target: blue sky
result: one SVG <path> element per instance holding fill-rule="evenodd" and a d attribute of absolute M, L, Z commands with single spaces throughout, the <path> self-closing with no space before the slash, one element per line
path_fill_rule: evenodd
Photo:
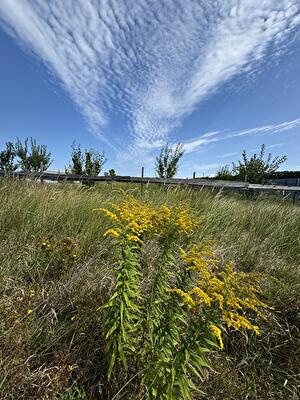
<path fill-rule="evenodd" d="M 0 0 L 0 147 L 6 141 L 31 136 L 48 145 L 53 154 L 54 162 L 50 169 L 63 169 L 68 164 L 73 140 L 85 147 L 104 150 L 108 159 L 105 169 L 115 168 L 118 174 L 139 174 L 141 166 L 145 166 L 147 175 L 152 175 L 155 157 L 164 143 L 184 142 L 185 154 L 181 162 L 179 176 L 191 176 L 194 171 L 200 176 L 214 173 L 218 167 L 237 160 L 243 149 L 254 152 L 263 142 L 274 155 L 288 155 L 288 160 L 281 169 L 300 169 L 300 4 L 298 0 L 217 0 L 213 2 L 201 0 L 63 0 Z"/>

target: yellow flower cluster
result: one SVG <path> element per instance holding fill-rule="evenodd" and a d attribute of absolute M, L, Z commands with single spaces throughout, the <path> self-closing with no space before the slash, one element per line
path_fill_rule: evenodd
<path fill-rule="evenodd" d="M 49 239 L 47 239 L 43 241 L 42 244 L 42 249 L 46 251 L 51 251 L 52 249 L 52 245 Z"/>
<path fill-rule="evenodd" d="M 75 240 L 70 237 L 66 237 L 60 240 L 46 239 L 42 242 L 42 249 L 46 252 L 52 254 L 57 254 L 59 257 L 71 259 L 75 259 L 77 256 L 75 252 L 76 244 Z"/>
<path fill-rule="evenodd" d="M 120 204 L 109 203 L 112 211 L 106 208 L 98 208 L 93 211 L 101 211 L 114 223 L 114 227 L 107 230 L 103 236 L 110 236 L 114 238 L 125 238 L 130 241 L 139 243 L 143 242 L 145 235 L 162 236 L 171 232 L 179 234 L 187 234 L 192 232 L 196 225 L 195 219 L 193 213 L 188 207 L 184 205 L 177 207 L 171 207 L 164 205 L 157 207 L 142 202 L 128 195 Z"/>
<path fill-rule="evenodd" d="M 246 329 L 259 334 L 259 327 L 252 324 L 244 313 L 251 311 L 264 318 L 264 313 L 268 306 L 259 300 L 257 296 L 260 291 L 258 288 L 259 277 L 254 274 L 249 274 L 235 271 L 232 263 L 230 262 L 223 265 L 221 261 L 214 251 L 207 245 L 193 245 L 188 253 L 181 249 L 181 257 L 187 268 L 195 272 L 196 280 L 196 286 L 187 292 L 177 289 L 173 291 L 180 295 L 189 308 L 201 307 L 202 308 L 209 308 L 214 318 L 218 320 L 220 324 L 225 323 L 228 328 L 239 329 Z M 218 340 L 221 348 L 223 345 L 220 328 L 213 324 L 211 330 Z"/>
<path fill-rule="evenodd" d="M 174 223 L 179 232 L 179 233 L 183 233 L 188 234 L 194 230 L 196 226 L 196 221 L 195 217 L 188 206 L 180 206 L 182 207 L 177 207 L 175 208 L 173 214 L 177 217 L 174 219 Z"/>
<path fill-rule="evenodd" d="M 73 258 L 76 258 L 77 255 L 74 252 L 76 245 L 76 243 L 74 239 L 70 237 L 66 237 L 61 241 L 62 251 L 62 252 L 69 256 Z"/>
<path fill-rule="evenodd" d="M 224 346 L 221 333 L 221 329 L 217 326 L 214 324 L 213 323 L 210 327 L 210 329 L 217 339 L 218 339 L 221 350 L 222 348 L 223 350 Z"/>
<path fill-rule="evenodd" d="M 236 330 L 242 328 L 250 330 L 253 330 L 258 336 L 260 332 L 258 326 L 254 325 L 245 317 L 233 312 L 228 312 L 223 314 L 223 319 L 226 323 L 228 327 L 232 327 Z"/>

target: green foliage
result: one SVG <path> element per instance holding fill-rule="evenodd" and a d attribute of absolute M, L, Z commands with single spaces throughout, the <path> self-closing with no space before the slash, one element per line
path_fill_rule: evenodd
<path fill-rule="evenodd" d="M 203 380 L 205 369 L 210 367 L 205 355 L 210 351 L 211 345 L 206 340 L 201 321 L 193 321 L 183 304 L 174 293 L 170 292 L 171 282 L 175 280 L 178 286 L 185 287 L 190 277 L 185 270 L 178 270 L 176 266 L 177 262 L 173 255 L 173 249 L 164 250 L 157 264 L 157 268 L 151 278 L 149 291 L 145 300 L 145 308 L 144 321 L 140 324 L 145 327 L 144 337 L 146 335 L 141 352 L 143 361 L 143 365 L 147 365 L 142 381 L 146 388 L 148 400 L 173 400 L 178 399 L 189 400 L 194 398 L 192 394 L 200 391 L 196 384 Z"/>
<path fill-rule="evenodd" d="M 116 173 L 114 169 L 110 169 L 110 170 L 105 172 L 104 175 L 104 176 L 108 176 L 112 177 L 116 176 Z"/>
<path fill-rule="evenodd" d="M 7 173 L 14 172 L 17 168 L 17 163 L 16 165 L 14 161 L 15 161 L 16 153 L 14 145 L 12 142 L 7 142 L 5 143 L 6 149 L 1 151 L 0 154 L 0 171 Z"/>
<path fill-rule="evenodd" d="M 143 381 L 147 388 L 148 398 L 152 400 L 178 400 L 176 399 L 190 400 L 195 399 L 194 394 L 204 393 L 199 389 L 199 384 L 204 380 L 205 370 L 210 367 L 206 355 L 214 343 L 205 339 L 205 335 L 199 333 L 201 330 L 201 324 L 195 324 L 186 317 L 180 309 L 180 306 L 176 300 L 171 308 L 169 303 L 165 313 L 167 321 L 157 333 L 157 340 L 148 356 L 147 361 L 148 369 L 147 367 Z"/>
<path fill-rule="evenodd" d="M 284 171 L 278 171 L 274 172 L 270 175 L 267 176 L 267 178 L 272 179 L 290 179 L 288 178 L 300 179 L 300 171 L 291 171 L 288 170 Z"/>
<path fill-rule="evenodd" d="M 183 303 L 179 301 L 177 295 L 169 291 L 176 266 L 176 262 L 170 249 L 164 251 L 157 264 L 157 269 L 150 279 L 148 291 L 142 296 L 141 285 L 143 278 L 141 271 L 141 251 L 139 245 L 135 245 L 125 240 L 121 244 L 121 256 L 116 269 L 116 287 L 110 299 L 101 309 L 108 308 L 105 331 L 106 345 L 105 349 L 109 358 L 108 379 L 111 379 L 112 373 L 119 361 L 127 371 L 129 362 L 137 365 L 141 368 L 147 366 L 142 376 L 142 384 L 146 389 L 148 400 L 175 400 L 179 399 L 188 400 L 193 399 L 192 392 L 201 392 L 196 386 L 196 380 L 203 380 L 205 370 L 209 365 L 205 355 L 214 343 L 207 339 L 215 340 L 199 319 L 193 321 L 189 316 Z M 188 276 L 183 269 L 180 275 L 176 278 L 183 286 Z"/>
<path fill-rule="evenodd" d="M 262 143 L 259 154 L 255 153 L 249 158 L 245 150 L 242 153 L 242 160 L 238 161 L 238 163 L 233 163 L 232 170 L 226 165 L 219 168 L 214 179 L 227 180 L 238 180 L 247 181 L 251 183 L 264 183 L 266 180 L 283 177 L 299 177 L 297 171 L 290 173 L 290 171 L 284 172 L 277 172 L 278 168 L 287 160 L 287 156 L 277 156 L 273 158 L 271 152 L 265 157 L 265 145 Z"/>
<path fill-rule="evenodd" d="M 15 151 L 20 161 L 19 160 L 18 166 L 24 171 L 32 171 L 36 172 L 40 171 L 44 171 L 48 169 L 52 162 L 51 157 L 51 153 L 47 149 L 47 145 L 38 145 L 36 139 L 30 138 L 30 142 L 28 146 L 29 139 L 27 137 L 23 143 L 18 137 L 15 146 Z"/>
<path fill-rule="evenodd" d="M 266 145 L 262 144 L 259 154 L 255 153 L 249 159 L 245 150 L 243 151 L 242 156 L 242 160 L 237 162 L 238 164 L 233 163 L 232 173 L 235 178 L 239 180 L 246 180 L 251 183 L 263 183 L 267 176 L 271 176 L 279 167 L 283 163 L 287 160 L 287 156 L 277 156 L 272 159 L 272 155 L 270 152 L 265 159 L 265 146 Z"/>
<path fill-rule="evenodd" d="M 62 394 L 59 398 L 59 400 L 87 400 L 87 397 L 84 391 L 77 387 L 74 387 L 67 389 L 65 393 Z"/>
<path fill-rule="evenodd" d="M 72 165 L 70 167 L 70 172 L 73 174 L 78 175 L 82 175 L 83 173 L 83 160 L 82 153 L 80 145 L 76 148 L 75 145 L 75 143 L 73 143 L 72 148 L 72 153 L 71 157 L 72 161 Z"/>
<path fill-rule="evenodd" d="M 232 173 L 228 165 L 224 165 L 226 166 L 221 166 L 217 171 L 215 178 L 215 179 L 226 180 L 232 180 L 233 178 Z"/>
<path fill-rule="evenodd" d="M 76 147 L 74 142 L 72 148 L 72 153 L 71 157 L 72 163 L 69 169 L 70 173 L 77 175 L 83 175 L 94 176 L 99 175 L 102 169 L 104 164 L 106 161 L 105 157 L 104 152 L 101 153 L 92 149 L 82 151 L 80 144 Z"/>
<path fill-rule="evenodd" d="M 176 174 L 178 170 L 178 164 L 180 160 L 184 153 L 183 144 L 178 143 L 174 150 L 168 143 L 161 149 L 160 155 L 156 159 L 155 170 L 157 174 L 160 178 L 173 178 Z"/>
<path fill-rule="evenodd" d="M 139 281 L 141 276 L 140 269 L 140 264 L 138 256 L 139 251 L 137 246 L 127 241 L 123 241 L 121 245 L 121 250 L 120 259 L 116 268 L 116 283 L 115 290 L 109 301 L 102 308 L 108 308 L 108 313 L 106 321 L 105 335 L 106 341 L 106 351 L 109 356 L 108 379 L 110 379 L 114 366 L 117 361 L 121 361 L 125 369 L 128 369 L 127 354 L 136 352 L 137 342 L 135 336 L 137 329 L 139 307 L 136 302 L 141 298 L 140 294 Z"/>

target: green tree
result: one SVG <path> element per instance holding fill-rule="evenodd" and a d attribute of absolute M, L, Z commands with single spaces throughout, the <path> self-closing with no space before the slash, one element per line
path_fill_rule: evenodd
<path fill-rule="evenodd" d="M 36 139 L 30 138 L 30 142 L 28 146 L 29 139 L 27 137 L 23 143 L 18 137 L 15 146 L 15 150 L 16 154 L 19 159 L 18 166 L 24 171 L 34 171 L 36 172 L 41 170 L 44 171 L 48 169 L 52 162 L 51 157 L 51 152 L 48 152 L 46 145 L 38 145 Z"/>
<path fill-rule="evenodd" d="M 93 150 L 89 150 L 90 155 L 91 159 L 91 167 L 92 175 L 99 175 L 102 170 L 103 166 L 107 160 L 106 160 L 104 152 L 100 152 Z"/>
<path fill-rule="evenodd" d="M 82 175 L 83 173 L 83 158 L 81 148 L 79 144 L 76 148 L 74 142 L 72 145 L 72 152 L 71 156 L 72 164 L 70 167 L 70 172 L 73 174 L 78 175 Z"/>
<path fill-rule="evenodd" d="M 71 158 L 72 160 L 72 164 L 69 169 L 72 174 L 81 175 L 90 175 L 88 176 L 98 175 L 101 171 L 106 160 L 104 152 L 101 153 L 92 149 L 82 151 L 80 144 L 76 147 L 74 142 L 72 148 L 72 154 Z"/>
<path fill-rule="evenodd" d="M 156 159 L 155 171 L 160 178 L 173 178 L 178 170 L 178 165 L 180 158 L 184 155 L 183 144 L 179 142 L 174 150 L 168 143 L 161 149 L 160 154 Z"/>
<path fill-rule="evenodd" d="M 233 178 L 232 173 L 228 165 L 224 165 L 226 166 L 221 166 L 217 171 L 215 178 L 217 179 L 224 180 L 232 180 Z"/>
<path fill-rule="evenodd" d="M 108 172 L 109 176 L 114 177 L 112 176 L 116 176 L 116 173 L 114 169 L 110 169 Z"/>
<path fill-rule="evenodd" d="M 272 176 L 282 163 L 283 163 L 287 160 L 287 156 L 277 156 L 273 158 L 270 152 L 266 158 L 265 153 L 265 145 L 262 143 L 259 154 L 255 153 L 249 158 L 245 150 L 243 150 L 242 159 L 237 164 L 233 163 L 232 173 L 235 179 L 246 180 L 251 183 L 263 183 L 266 178 Z"/>
<path fill-rule="evenodd" d="M 0 152 L 0 171 L 7 173 L 14 172 L 17 168 L 17 164 L 15 164 L 16 150 L 15 152 L 14 144 L 11 142 L 6 142 L 5 144 L 6 148 Z"/>

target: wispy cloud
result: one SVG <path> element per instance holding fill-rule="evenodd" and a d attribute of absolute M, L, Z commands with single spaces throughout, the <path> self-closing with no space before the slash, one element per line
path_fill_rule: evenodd
<path fill-rule="evenodd" d="M 228 152 L 230 153 L 225 153 L 223 154 L 218 156 L 218 157 L 223 159 L 225 158 L 229 158 L 239 155 L 239 153 L 237 152 Z"/>
<path fill-rule="evenodd" d="M 285 146 L 289 144 L 285 142 L 281 143 L 277 143 L 270 145 L 267 146 L 267 149 L 269 149 Z"/>
<path fill-rule="evenodd" d="M 205 146 L 211 143 L 216 142 L 222 141 L 228 139 L 243 137 L 249 135 L 271 135 L 281 133 L 295 128 L 300 127 L 300 118 L 290 121 L 286 121 L 282 123 L 278 124 L 268 125 L 246 129 L 238 131 L 216 131 L 213 135 L 209 132 L 195 138 L 184 143 L 184 147 L 186 154 L 198 151 Z M 268 148 L 277 147 L 285 144 L 283 143 L 279 143 L 268 146 L 270 147 Z M 229 153 L 230 155 L 234 155 L 234 153 Z"/>
<path fill-rule="evenodd" d="M 5 30 L 28 51 L 34 54 L 45 63 L 51 72 L 61 83 L 87 120 L 92 131 L 106 141 L 105 127 L 109 127 L 111 113 L 118 114 L 126 122 L 129 136 L 124 142 L 136 150 L 157 148 L 167 139 L 170 131 L 179 125 L 184 117 L 191 113 L 199 102 L 216 90 L 225 82 L 242 72 L 253 73 L 257 64 L 264 60 L 270 46 L 275 46 L 277 54 L 284 45 L 286 38 L 300 22 L 300 6 L 298 0 L 282 0 L 278 2 L 271 0 L 218 0 L 213 2 L 188 0 L 182 2 L 175 0 L 155 1 L 141 0 L 114 0 L 106 1 L 86 0 L 45 1 L 41 0 L 0 0 L 0 21 Z M 186 144 L 188 152 L 204 144 L 203 140 L 216 140 L 216 135 L 202 137 L 197 144 Z M 118 140 L 110 135 L 109 140 L 111 145 L 117 145 Z M 241 135 L 250 133 L 246 131 Z"/>

